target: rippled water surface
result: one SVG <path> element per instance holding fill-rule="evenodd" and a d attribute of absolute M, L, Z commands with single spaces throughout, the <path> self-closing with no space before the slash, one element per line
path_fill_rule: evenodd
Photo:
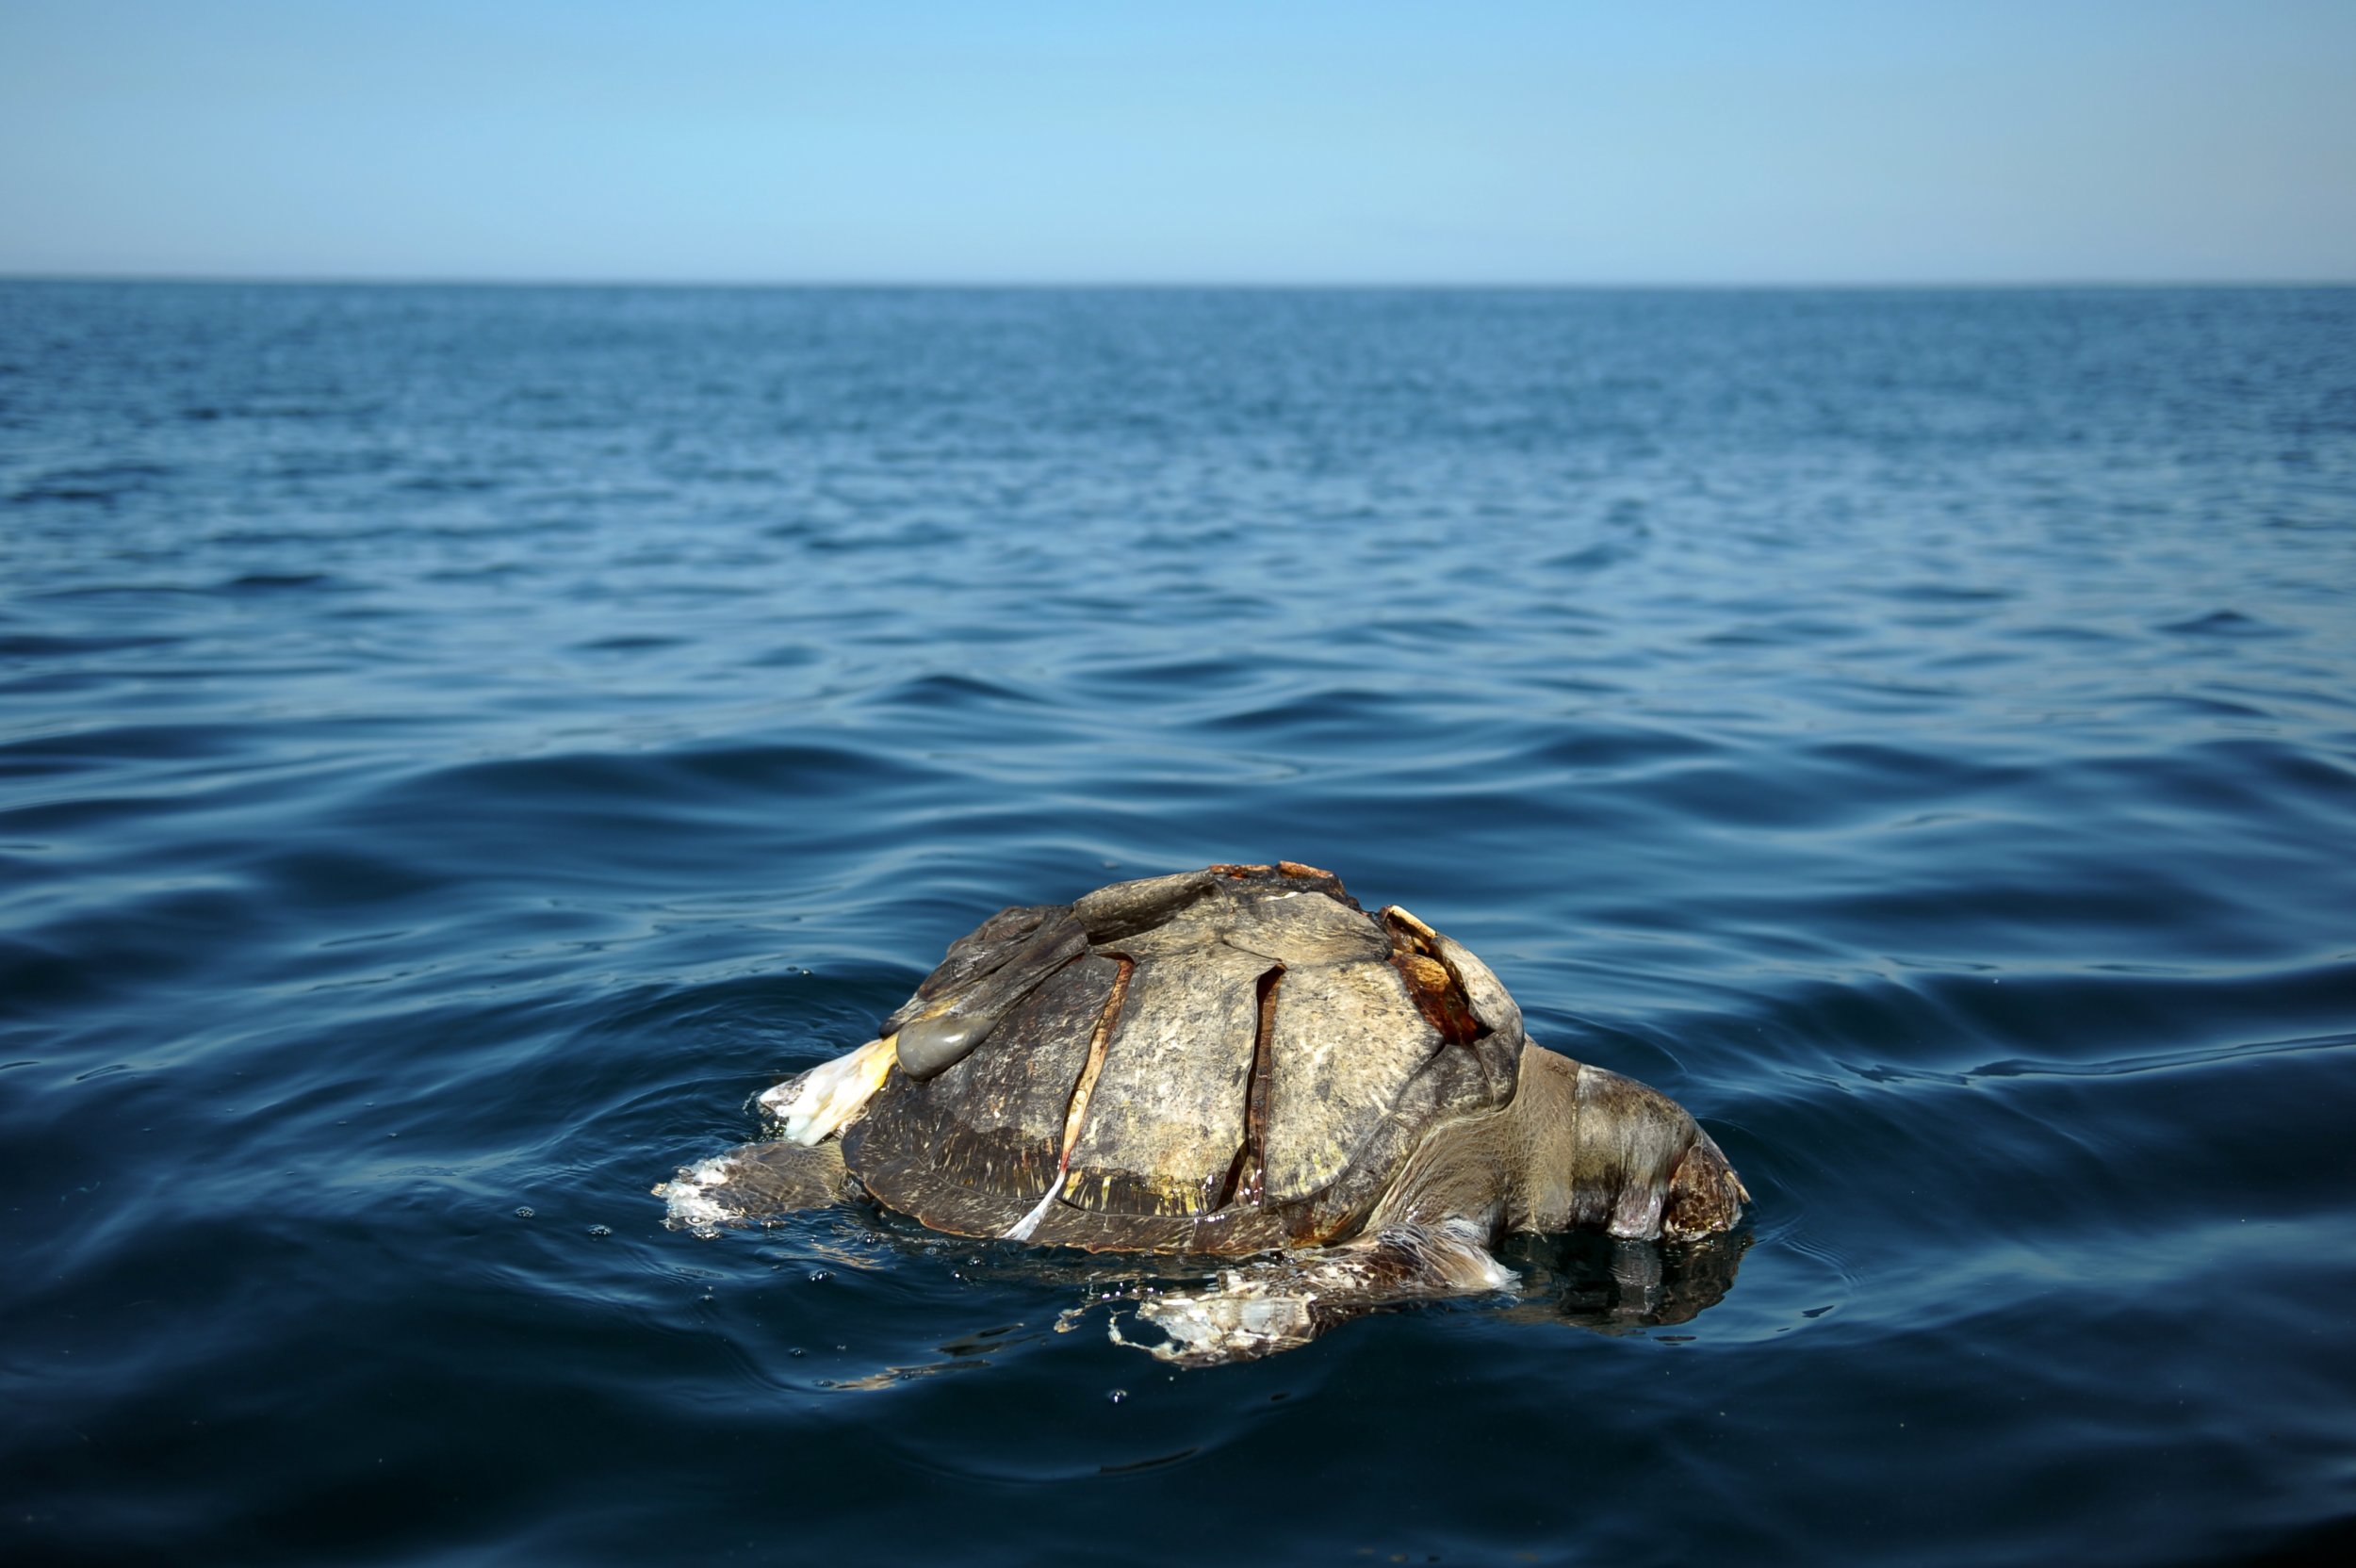
<path fill-rule="evenodd" d="M 2356 293 L 718 292 L 11 285 L 0 288 L 0 1551 L 17 1562 L 936 1560 L 2201 1562 L 2348 1543 L 2356 1499 Z M 1107 1339 L 1118 1269 L 843 1211 L 707 1242 L 662 1230 L 652 1182 L 757 1130 L 748 1095 L 866 1035 L 957 936 L 1002 904 L 1061 901 L 1115 877 L 1281 855 L 1334 868 L 1367 904 L 1400 901 L 1487 958 L 1548 1043 L 1669 1089 L 1715 1132 L 1757 1196 L 1737 1273 L 1690 1322 L 1643 1312 L 1647 1265 L 1591 1237 L 1515 1244 L 1513 1297 L 1378 1315 L 1264 1363 L 1177 1373 Z"/>

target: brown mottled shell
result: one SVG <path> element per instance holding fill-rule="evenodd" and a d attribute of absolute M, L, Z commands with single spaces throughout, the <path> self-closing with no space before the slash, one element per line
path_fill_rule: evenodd
<path fill-rule="evenodd" d="M 949 1233 L 1004 1235 L 1055 1189 L 1029 1239 L 1096 1250 L 1237 1253 L 1340 1240 L 1354 1233 L 1426 1132 L 1444 1119 L 1502 1105 L 1513 1095 L 1524 1038 L 1518 1011 L 1485 965 L 1399 909 L 1367 915 L 1330 874 L 1285 861 L 1274 867 L 1227 867 L 1107 886 L 1070 906 L 1005 909 L 959 942 L 883 1030 L 941 1016 L 974 1020 L 987 1033 L 969 1055 L 924 1082 L 896 1070 L 843 1140 L 850 1169 L 878 1200 Z"/>

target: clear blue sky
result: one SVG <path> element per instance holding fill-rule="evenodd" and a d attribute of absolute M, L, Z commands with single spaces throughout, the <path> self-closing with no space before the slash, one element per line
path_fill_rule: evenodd
<path fill-rule="evenodd" d="M 0 0 L 0 273 L 671 281 L 1729 283 L 2356 280 L 2356 0 L 1627 3 L 1232 4 L 728 0 Z"/>

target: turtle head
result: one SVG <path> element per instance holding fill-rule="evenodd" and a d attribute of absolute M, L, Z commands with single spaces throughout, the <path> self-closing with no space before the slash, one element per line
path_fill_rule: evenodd
<path fill-rule="evenodd" d="M 1734 1229 L 1748 1195 L 1716 1143 L 1688 1112 L 1666 1095 L 1636 1081 L 1532 1045 L 1524 1049 L 1517 1097 L 1510 1113 L 1522 1136 L 1518 1200 L 1509 1205 L 1515 1225 L 1541 1232 L 1594 1225 L 1624 1239 L 1690 1240 Z"/>
<path fill-rule="evenodd" d="M 1686 1152 L 1670 1177 L 1661 1217 L 1661 1235 L 1673 1241 L 1690 1240 L 1731 1230 L 1739 1221 L 1749 1194 L 1712 1138 L 1697 1129 L 1695 1141 Z"/>

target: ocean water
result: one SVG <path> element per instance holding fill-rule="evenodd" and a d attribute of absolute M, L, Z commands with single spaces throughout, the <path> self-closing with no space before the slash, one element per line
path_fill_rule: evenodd
<path fill-rule="evenodd" d="M 2248 1560 L 2356 1542 L 2356 292 L 930 292 L 383 288 L 0 285 L 0 1555 L 12 1562 L 2181 1562 Z M 1333 868 L 1366 904 L 1401 902 L 1488 959 L 1546 1042 L 1677 1094 L 1723 1143 L 1757 1199 L 1737 1242 L 1706 1260 L 1576 1236 L 1513 1244 L 1512 1294 L 1372 1315 L 1268 1361 L 1181 1373 L 1110 1341 L 1129 1290 L 1198 1273 L 936 1238 L 892 1216 L 841 1210 L 708 1242 L 663 1229 L 652 1183 L 759 1130 L 748 1097 L 866 1033 L 981 916 L 1126 876 L 1281 856 Z"/>

